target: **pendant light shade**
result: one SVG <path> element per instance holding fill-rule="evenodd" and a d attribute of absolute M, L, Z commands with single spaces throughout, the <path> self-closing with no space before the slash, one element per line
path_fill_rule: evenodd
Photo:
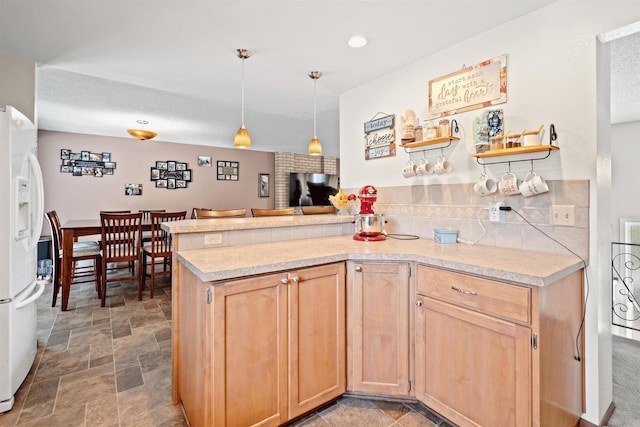
<path fill-rule="evenodd" d="M 322 155 L 322 147 L 320 141 L 317 137 L 316 128 L 317 130 L 317 92 L 316 88 L 317 84 L 317 80 L 322 76 L 322 73 L 318 71 L 312 71 L 307 75 L 314 80 L 314 135 L 309 144 L 308 149 L 308 155 Z"/>
<path fill-rule="evenodd" d="M 242 116 L 241 121 L 241 125 L 236 134 L 234 142 L 234 146 L 237 148 L 247 149 L 251 147 L 251 139 L 249 133 L 246 128 L 244 122 L 244 61 L 250 57 L 251 53 L 246 49 L 236 49 L 236 54 L 242 61 L 242 91 L 241 98 L 242 96 L 241 111 Z"/>
<path fill-rule="evenodd" d="M 143 129 L 145 125 L 149 122 L 145 120 L 136 120 L 141 125 L 141 129 L 128 129 L 127 132 L 132 136 L 140 140 L 148 140 L 153 138 L 157 136 L 158 133 Z"/>

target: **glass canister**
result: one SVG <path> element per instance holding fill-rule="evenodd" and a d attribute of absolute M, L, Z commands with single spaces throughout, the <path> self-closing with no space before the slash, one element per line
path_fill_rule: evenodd
<path fill-rule="evenodd" d="M 426 140 L 438 138 L 438 127 L 435 125 L 426 125 L 428 126 L 423 125 L 423 135 Z"/>
<path fill-rule="evenodd" d="M 451 130 L 450 121 L 447 119 L 443 119 L 439 121 L 438 128 L 438 137 L 449 137 L 451 134 Z"/>
<path fill-rule="evenodd" d="M 423 136 L 423 128 L 421 125 L 417 125 L 414 129 L 414 135 L 415 141 L 421 141 L 424 139 Z"/>

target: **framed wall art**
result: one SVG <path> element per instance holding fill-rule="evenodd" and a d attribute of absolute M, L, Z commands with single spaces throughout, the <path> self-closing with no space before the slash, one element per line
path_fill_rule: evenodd
<path fill-rule="evenodd" d="M 269 197 L 269 178 L 270 178 L 268 173 L 259 173 L 259 197 L 263 198 L 265 197 Z"/>
<path fill-rule="evenodd" d="M 60 169 L 60 173 L 69 173 L 75 176 L 91 176 L 100 178 L 106 175 L 113 175 L 116 167 L 116 163 L 111 161 L 111 154 L 106 152 L 96 153 L 88 151 L 82 151 L 79 153 L 74 153 L 69 149 L 61 149 L 60 156 L 62 163 Z"/>
<path fill-rule="evenodd" d="M 199 154 L 197 161 L 198 166 L 205 167 L 211 167 L 212 165 L 212 160 L 211 156 L 200 156 Z"/>
<path fill-rule="evenodd" d="M 186 162 L 182 162 L 171 160 L 165 161 L 156 161 L 156 164 L 150 168 L 150 181 L 154 182 L 156 188 L 174 189 L 187 188 L 188 184 L 192 179 L 192 170 L 188 169 L 188 165 Z"/>
<path fill-rule="evenodd" d="M 217 163 L 217 180 L 224 180 L 239 181 L 239 162 L 235 161 L 230 161 L 219 160 Z"/>

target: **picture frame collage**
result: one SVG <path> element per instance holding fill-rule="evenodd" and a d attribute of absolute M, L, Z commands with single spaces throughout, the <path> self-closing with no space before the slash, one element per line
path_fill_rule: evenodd
<path fill-rule="evenodd" d="M 239 162 L 235 161 L 230 161 L 218 160 L 216 164 L 217 164 L 217 180 L 224 180 L 239 181 Z"/>
<path fill-rule="evenodd" d="M 60 173 L 69 173 L 75 176 L 85 176 L 102 177 L 106 175 L 113 175 L 116 168 L 116 163 L 111 161 L 111 153 L 106 152 L 96 153 L 88 151 L 82 151 L 78 153 L 74 153 L 69 149 L 61 149 L 60 156 L 61 160 Z"/>
<path fill-rule="evenodd" d="M 156 161 L 156 165 L 150 168 L 150 180 L 155 183 L 155 187 L 158 188 L 174 189 L 187 188 L 188 183 L 192 181 L 192 170 L 188 168 L 188 163 L 171 160 L 165 161 Z"/>

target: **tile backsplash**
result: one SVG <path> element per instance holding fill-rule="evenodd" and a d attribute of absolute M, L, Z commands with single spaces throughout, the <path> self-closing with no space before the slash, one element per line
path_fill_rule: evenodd
<path fill-rule="evenodd" d="M 515 248 L 554 253 L 571 253 L 554 239 L 584 258 L 588 258 L 589 240 L 589 180 L 558 180 L 548 182 L 550 192 L 524 199 L 521 195 L 506 197 L 499 194 L 483 197 L 476 195 L 473 190 L 474 183 L 409 186 L 377 187 L 378 193 L 375 209 L 377 213 L 384 214 L 387 221 L 386 229 L 389 234 L 410 234 L 433 239 L 433 230 L 439 228 L 458 230 L 458 237 L 466 241 L 488 246 Z M 561 226 L 551 225 L 550 210 L 551 205 L 575 205 L 575 226 Z M 489 204 L 504 200 L 513 211 L 506 211 L 506 223 L 490 223 L 488 217 Z M 359 189 L 349 189 L 348 192 L 357 193 Z"/>

